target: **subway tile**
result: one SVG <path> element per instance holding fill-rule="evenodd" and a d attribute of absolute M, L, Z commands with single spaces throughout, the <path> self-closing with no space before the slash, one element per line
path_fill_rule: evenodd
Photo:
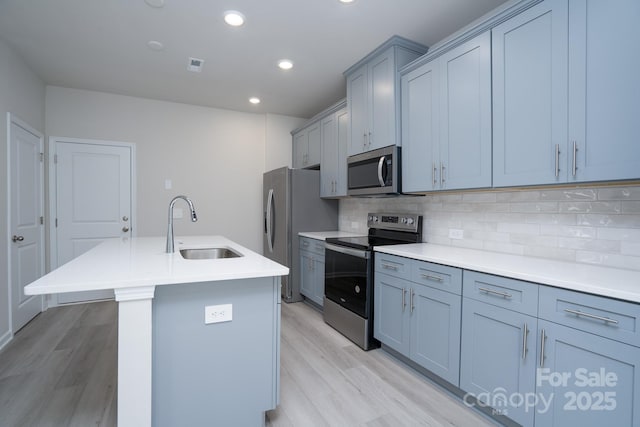
<path fill-rule="evenodd" d="M 526 234 L 510 233 L 510 239 L 509 239 L 511 243 L 519 244 L 527 247 L 532 246 L 541 246 L 551 248 L 558 247 L 558 238 L 555 236 L 545 236 L 530 234 Z"/>
<path fill-rule="evenodd" d="M 521 191 L 514 191 L 496 192 L 496 202 L 529 202 L 536 201 L 540 200 L 540 192 L 535 190 L 525 190 Z"/>
<path fill-rule="evenodd" d="M 524 255 L 548 259 L 559 260 L 564 261 L 575 262 L 576 256 L 576 251 L 571 249 L 561 248 L 552 248 L 540 246 L 528 246 L 524 248 Z"/>
<path fill-rule="evenodd" d="M 462 201 L 462 194 L 460 193 L 438 193 L 433 195 L 433 200 L 437 202 L 458 202 Z"/>
<path fill-rule="evenodd" d="M 629 186 L 627 187 L 612 187 L 600 188 L 598 191 L 598 200 L 633 200 L 640 201 L 640 186 Z"/>
<path fill-rule="evenodd" d="M 467 248 L 472 249 L 476 249 L 480 250 L 483 249 L 484 242 L 481 240 L 476 240 L 470 239 L 464 238 L 466 239 L 452 239 L 450 245 L 456 247 Z"/>
<path fill-rule="evenodd" d="M 484 249 L 486 250 L 503 253 L 522 255 L 524 254 L 524 246 L 516 244 L 510 243 L 502 242 L 484 241 Z"/>
<path fill-rule="evenodd" d="M 607 202 L 587 202 L 574 201 L 570 202 L 559 202 L 559 213 L 592 213 L 613 214 L 617 214 L 621 212 L 621 205 L 619 201 Z"/>
<path fill-rule="evenodd" d="M 640 214 L 640 201 L 622 201 L 621 204 L 621 209 L 622 213 L 629 214 Z"/>
<path fill-rule="evenodd" d="M 443 209 L 444 211 L 453 212 L 472 212 L 473 210 L 473 204 L 469 203 L 444 203 L 443 205 Z"/>
<path fill-rule="evenodd" d="M 540 229 L 540 235 L 553 235 L 561 237 L 567 237 L 591 239 L 596 239 L 598 235 L 596 228 L 592 227 L 571 226 L 551 224 L 541 224 Z"/>
<path fill-rule="evenodd" d="M 483 203 L 494 203 L 498 200 L 495 192 L 472 192 L 470 193 L 466 193 L 462 195 L 462 202 Z"/>
<path fill-rule="evenodd" d="M 494 231 L 482 230 L 465 230 L 465 238 L 477 240 L 498 242 L 509 243 L 511 234 L 507 233 L 502 233 Z"/>
<path fill-rule="evenodd" d="M 561 248 L 567 248 L 577 250 L 583 250 L 612 253 L 621 253 L 621 241 L 591 239 L 568 237 L 560 237 L 558 240 L 558 246 Z"/>
<path fill-rule="evenodd" d="M 540 233 L 540 225 L 536 224 L 509 223 L 498 223 L 497 228 L 497 232 L 537 235 Z"/>
<path fill-rule="evenodd" d="M 475 212 L 510 212 L 510 203 L 495 203 L 477 203 L 472 205 L 472 210 Z"/>
<path fill-rule="evenodd" d="M 500 223 L 526 223 L 527 214 L 521 213 L 514 213 L 490 212 L 486 212 L 481 216 L 484 221 Z"/>
<path fill-rule="evenodd" d="M 517 203 L 511 203 L 510 211 L 517 213 L 525 213 L 534 212 L 551 213 L 558 212 L 558 202 L 519 202 Z"/>
<path fill-rule="evenodd" d="M 597 228 L 597 238 L 605 240 L 614 240 L 636 242 L 640 242 L 640 229 L 636 228 Z"/>
<path fill-rule="evenodd" d="M 638 264 L 640 264 L 640 242 L 636 242 L 622 241 L 624 242 L 620 242 L 621 246 L 621 248 L 620 252 L 622 255 L 626 255 L 638 257 Z"/>
<path fill-rule="evenodd" d="M 546 201 L 559 201 L 582 200 L 597 200 L 597 189 L 587 189 L 578 188 L 574 189 L 551 190 L 540 191 L 540 199 Z"/>
<path fill-rule="evenodd" d="M 577 225 L 601 227 L 632 228 L 640 228 L 640 215 L 630 215 L 620 214 L 616 215 L 594 214 L 578 214 L 577 219 Z"/>
<path fill-rule="evenodd" d="M 531 213 L 526 215 L 525 220 L 526 223 L 548 224 L 557 225 L 575 225 L 577 220 L 577 215 L 568 213 Z"/>

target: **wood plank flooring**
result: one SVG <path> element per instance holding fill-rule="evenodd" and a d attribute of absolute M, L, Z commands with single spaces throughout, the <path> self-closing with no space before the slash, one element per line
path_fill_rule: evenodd
<path fill-rule="evenodd" d="M 267 425 L 274 427 L 287 426 L 364 426 L 368 427 L 401 426 L 483 426 L 494 425 L 380 349 L 364 352 L 323 322 L 321 313 L 303 303 L 282 304 L 281 403 L 277 409 L 267 413 Z M 0 352 L 0 426 L 116 426 L 117 334 L 117 307 L 114 301 L 54 308 L 42 313 L 20 331 L 9 345 Z"/>

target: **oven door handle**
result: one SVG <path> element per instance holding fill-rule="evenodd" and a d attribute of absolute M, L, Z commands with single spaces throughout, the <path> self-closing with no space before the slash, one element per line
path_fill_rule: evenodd
<path fill-rule="evenodd" d="M 326 243 L 325 245 L 325 249 L 353 256 L 364 259 L 369 259 L 371 256 L 371 252 L 366 250 L 359 250 L 351 248 L 339 246 L 334 244 Z"/>

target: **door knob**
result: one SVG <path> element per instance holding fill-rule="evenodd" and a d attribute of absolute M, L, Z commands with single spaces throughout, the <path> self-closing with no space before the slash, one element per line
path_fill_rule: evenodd
<path fill-rule="evenodd" d="M 18 236 L 15 235 L 12 237 L 12 241 L 15 242 L 21 242 L 25 239 L 24 238 L 23 236 Z"/>
<path fill-rule="evenodd" d="M 125 225 L 122 229 L 122 231 L 126 233 L 127 232 L 129 231 L 129 228 L 126 226 Z"/>

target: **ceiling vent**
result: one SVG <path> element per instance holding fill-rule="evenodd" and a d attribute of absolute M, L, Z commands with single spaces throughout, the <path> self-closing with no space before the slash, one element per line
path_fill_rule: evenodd
<path fill-rule="evenodd" d="M 189 59 L 189 63 L 187 68 L 189 71 L 196 72 L 201 72 L 203 66 L 204 60 L 196 58 L 190 57 Z"/>

